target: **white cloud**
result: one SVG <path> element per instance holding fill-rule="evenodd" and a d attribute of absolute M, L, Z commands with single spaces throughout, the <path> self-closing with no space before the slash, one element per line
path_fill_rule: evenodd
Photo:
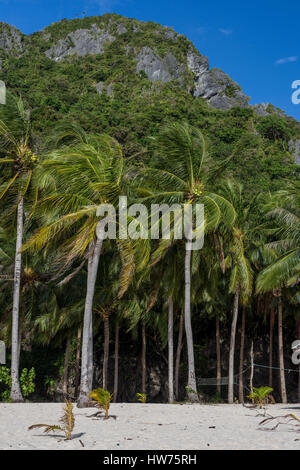
<path fill-rule="evenodd" d="M 222 34 L 226 35 L 230 35 L 234 32 L 232 31 L 234 30 L 230 29 L 219 28 L 219 30 Z"/>
<path fill-rule="evenodd" d="M 275 64 L 279 65 L 288 63 L 295 62 L 298 60 L 298 56 L 288 56 L 290 57 L 281 58 L 277 60 L 276 60 Z"/>

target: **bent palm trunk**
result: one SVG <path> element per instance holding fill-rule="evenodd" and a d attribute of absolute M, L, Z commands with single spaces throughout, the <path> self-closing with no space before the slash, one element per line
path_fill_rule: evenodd
<path fill-rule="evenodd" d="M 93 369 L 93 360 L 91 344 L 92 338 L 92 315 L 93 301 L 96 281 L 98 268 L 103 240 L 103 238 L 98 238 L 96 242 L 93 254 L 89 259 L 88 264 L 87 289 L 83 324 L 82 343 L 81 374 L 80 393 L 77 406 L 81 408 L 87 406 L 89 399 L 89 394 L 91 390 L 91 376 Z"/>
<path fill-rule="evenodd" d="M 145 394 L 146 394 L 146 326 L 144 318 L 142 321 L 142 393 Z"/>
<path fill-rule="evenodd" d="M 273 337 L 274 317 L 274 309 L 272 306 L 270 313 L 270 324 L 269 343 L 269 387 L 273 388 L 272 387 L 273 383 L 273 368 L 272 370 L 273 364 Z"/>
<path fill-rule="evenodd" d="M 81 327 L 78 328 L 77 339 L 76 355 L 75 372 L 75 395 L 76 399 L 78 395 L 79 381 L 79 376 L 80 358 L 81 340 L 81 336 L 82 332 Z"/>
<path fill-rule="evenodd" d="M 107 391 L 108 381 L 107 377 L 108 375 L 108 369 L 109 349 L 109 315 L 106 315 L 104 319 L 104 349 L 103 370 L 103 389 Z"/>
<path fill-rule="evenodd" d="M 279 366 L 280 370 L 279 373 L 280 381 L 281 395 L 282 403 L 287 403 L 286 385 L 285 383 L 284 364 L 283 347 L 282 318 L 282 300 L 281 293 L 279 294 L 278 303 L 278 344 Z"/>
<path fill-rule="evenodd" d="M 118 389 L 118 383 L 119 363 L 119 323 L 118 319 L 116 324 L 115 331 L 115 354 L 114 373 L 114 386 L 113 401 L 117 403 Z"/>
<path fill-rule="evenodd" d="M 176 398 L 178 401 L 179 397 L 179 377 L 180 361 L 182 348 L 183 330 L 184 317 L 184 313 L 182 310 L 180 317 L 179 327 L 178 340 L 176 356 L 175 367 L 175 390 Z"/>
<path fill-rule="evenodd" d="M 236 328 L 238 315 L 239 301 L 239 286 L 236 287 L 234 298 L 234 302 L 233 315 L 231 329 L 230 349 L 229 354 L 229 364 L 228 387 L 228 403 L 233 403 L 234 395 L 233 383 L 234 375 L 234 362 L 235 344 Z"/>
<path fill-rule="evenodd" d="M 242 311 L 242 318 L 241 337 L 240 356 L 239 377 L 239 402 L 242 403 L 244 402 L 244 394 L 243 377 L 243 373 L 244 353 L 245 333 L 245 316 L 246 318 L 245 306 Z"/>
<path fill-rule="evenodd" d="M 194 356 L 194 352 L 193 337 L 191 319 L 191 255 L 192 251 L 191 250 L 192 228 L 190 228 L 186 243 L 185 266 L 185 327 L 187 343 L 188 361 L 188 390 L 187 392 L 189 401 L 193 403 L 199 402 L 197 391 L 196 377 L 195 373 Z"/>
<path fill-rule="evenodd" d="M 19 310 L 20 298 L 21 278 L 22 258 L 20 250 L 22 246 L 23 232 L 23 209 L 24 203 L 23 198 L 21 198 L 18 205 L 17 212 L 17 227 L 16 248 L 14 272 L 13 308 L 12 311 L 12 336 L 11 359 L 11 392 L 10 397 L 13 402 L 24 402 L 20 388 L 19 377 Z"/>
<path fill-rule="evenodd" d="M 168 397 L 169 403 L 173 403 L 174 399 L 174 379 L 173 374 L 174 362 L 173 339 L 173 302 L 171 298 L 169 298 L 168 307 Z"/>
<path fill-rule="evenodd" d="M 218 316 L 216 316 L 216 341 L 217 361 L 217 392 L 220 397 L 221 395 L 221 359 L 220 340 L 220 320 Z"/>
<path fill-rule="evenodd" d="M 298 366 L 298 403 L 300 403 L 300 363 Z M 297 339 L 299 339 L 300 337 L 300 318 L 297 318 L 296 322 L 297 334 Z"/>

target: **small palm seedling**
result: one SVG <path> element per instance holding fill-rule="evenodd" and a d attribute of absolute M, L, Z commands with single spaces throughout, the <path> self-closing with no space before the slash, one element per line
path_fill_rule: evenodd
<path fill-rule="evenodd" d="M 139 402 L 144 403 L 146 403 L 147 399 L 147 395 L 142 393 L 137 393 L 136 395 Z"/>
<path fill-rule="evenodd" d="M 289 414 L 281 416 L 271 417 L 269 417 L 260 422 L 259 425 L 264 425 L 270 423 L 271 421 L 275 421 L 275 425 L 271 428 L 268 429 L 274 430 L 281 424 L 289 424 L 291 421 L 296 427 L 300 426 L 300 419 L 295 415 L 291 413 L 289 413 Z M 285 422 L 280 422 L 281 418 Z"/>
<path fill-rule="evenodd" d="M 248 398 L 252 400 L 255 405 L 259 405 L 260 410 L 262 408 L 264 404 L 265 406 L 268 402 L 268 397 L 273 390 L 273 388 L 266 386 L 265 386 L 257 388 L 253 387 L 253 389 L 249 395 L 248 394 Z"/>
<path fill-rule="evenodd" d="M 108 419 L 108 412 L 113 396 L 110 392 L 101 388 L 93 389 L 89 396 L 91 398 L 95 401 L 97 406 L 105 411 L 105 419 Z"/>
<path fill-rule="evenodd" d="M 63 431 L 66 437 L 66 440 L 71 440 L 72 436 L 72 432 L 74 428 L 75 424 L 75 419 L 73 413 L 73 405 L 71 401 L 67 401 L 64 408 L 64 413 L 60 420 L 61 425 L 38 424 L 33 425 L 28 428 L 29 431 L 36 428 L 40 428 L 44 427 L 45 428 L 44 432 L 47 433 L 57 431 Z"/>

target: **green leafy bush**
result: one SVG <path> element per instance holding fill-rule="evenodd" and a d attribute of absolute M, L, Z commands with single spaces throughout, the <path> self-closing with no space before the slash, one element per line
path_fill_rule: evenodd
<path fill-rule="evenodd" d="M 20 378 L 20 385 L 22 394 L 25 399 L 27 397 L 35 391 L 35 369 L 33 368 L 30 369 L 24 368 L 21 373 Z M 4 366 L 0 367 L 0 401 L 10 401 L 11 377 L 10 373 L 10 369 Z"/>

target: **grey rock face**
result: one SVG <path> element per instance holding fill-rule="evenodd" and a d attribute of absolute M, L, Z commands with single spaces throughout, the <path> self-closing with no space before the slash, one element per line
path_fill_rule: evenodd
<path fill-rule="evenodd" d="M 104 86 L 104 82 L 101 81 L 95 85 L 96 89 L 99 94 L 102 94 L 103 88 Z"/>
<path fill-rule="evenodd" d="M 106 91 L 107 95 L 110 97 L 114 96 L 113 95 L 113 84 L 111 83 L 107 86 Z"/>
<path fill-rule="evenodd" d="M 168 82 L 172 80 L 181 78 L 184 72 L 184 66 L 179 64 L 178 62 L 171 52 L 168 52 L 164 58 L 162 58 L 155 54 L 151 48 L 144 46 L 136 58 L 137 61 L 136 72 L 144 71 L 149 79 L 149 80 L 153 82 L 157 81 Z"/>
<path fill-rule="evenodd" d="M 194 87 L 193 96 L 198 97 L 199 96 L 207 100 L 213 107 L 224 110 L 229 109 L 234 106 L 248 107 L 248 97 L 241 91 L 239 86 L 233 81 L 222 71 L 218 69 L 213 69 L 209 70 L 209 64 L 207 58 L 191 50 L 187 53 L 187 63 L 189 70 L 194 74 Z"/>
<path fill-rule="evenodd" d="M 2 51 L 6 53 L 12 54 L 16 54 L 19 58 L 23 51 L 23 46 L 22 42 L 23 36 L 21 32 L 16 28 L 12 26 L 8 25 L 4 23 L 0 23 L 0 71 L 2 67 L 1 65 L 2 63 L 1 53 Z"/>
<path fill-rule="evenodd" d="M 193 73 L 195 77 L 195 81 L 197 81 L 200 76 L 209 70 L 209 63 L 207 57 L 201 55 L 196 53 L 192 50 L 190 50 L 187 55 L 187 63 L 189 70 Z"/>
<path fill-rule="evenodd" d="M 300 139 L 294 140 L 291 139 L 289 142 L 289 151 L 290 153 L 294 153 L 294 162 L 296 165 L 300 165 Z"/>
<path fill-rule="evenodd" d="M 62 39 L 55 45 L 46 51 L 46 55 L 50 58 L 58 61 L 62 60 L 66 57 L 74 54 L 81 57 L 91 54 L 99 54 L 103 53 L 106 44 L 112 42 L 116 38 L 106 31 L 101 30 L 95 25 L 90 29 L 79 29 L 74 32 L 68 34 L 66 38 Z"/>
<path fill-rule="evenodd" d="M 95 85 L 97 92 L 100 94 L 104 93 L 104 86 L 105 86 L 104 82 L 101 81 Z M 106 92 L 107 96 L 112 97 L 113 95 L 113 84 L 111 83 L 109 84 L 108 84 L 106 88 Z"/>
<path fill-rule="evenodd" d="M 15 50 L 18 52 L 22 52 L 23 48 L 22 41 L 23 36 L 19 30 L 12 26 L 0 23 L 0 49 L 2 49 L 6 52 L 13 51 L 11 50 Z"/>
<path fill-rule="evenodd" d="M 117 34 L 119 35 L 127 32 L 127 28 L 122 24 L 119 24 L 117 28 Z"/>
<path fill-rule="evenodd" d="M 177 36 L 177 33 L 175 31 L 171 30 L 167 30 L 165 33 L 165 38 L 168 40 L 175 40 Z"/>
<path fill-rule="evenodd" d="M 261 103 L 260 104 L 254 105 L 254 112 L 259 116 L 265 116 L 269 115 L 269 114 L 266 109 L 268 105 L 269 104 Z"/>

